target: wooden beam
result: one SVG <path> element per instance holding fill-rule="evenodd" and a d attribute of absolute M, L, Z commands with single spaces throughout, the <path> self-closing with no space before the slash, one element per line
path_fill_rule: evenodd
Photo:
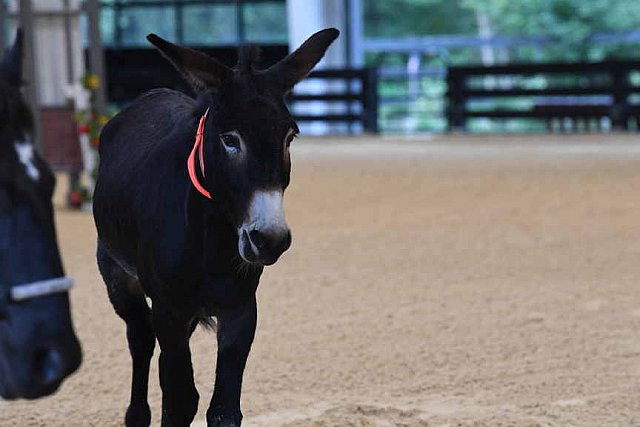
<path fill-rule="evenodd" d="M 7 13 L 5 3 L 3 0 L 0 0 L 0 53 L 4 49 L 6 45 L 5 40 L 5 36 L 7 27 L 7 23 L 6 21 L 7 17 Z"/>
<path fill-rule="evenodd" d="M 89 70 L 94 74 L 99 76 L 101 83 L 96 92 L 96 106 L 100 114 L 106 112 L 106 79 L 104 63 L 104 55 L 100 31 L 100 10 L 101 6 L 99 0 L 88 0 L 85 5 L 87 15 L 89 34 Z"/>
<path fill-rule="evenodd" d="M 40 107 L 38 93 L 38 80 L 35 68 L 36 61 L 35 58 L 35 42 L 33 13 L 31 0 L 20 0 L 19 5 L 20 9 L 19 14 L 19 21 L 24 33 L 23 56 L 23 77 L 27 82 L 24 89 L 25 97 L 32 109 L 34 117 L 35 136 L 33 135 L 34 141 L 34 145 L 40 152 L 42 151 L 41 138 Z"/>

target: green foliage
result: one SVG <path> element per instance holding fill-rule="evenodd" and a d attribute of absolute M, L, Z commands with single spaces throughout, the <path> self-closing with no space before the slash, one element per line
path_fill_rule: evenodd
<path fill-rule="evenodd" d="M 365 26 L 365 36 L 370 37 L 401 37 L 446 34 L 464 34 L 471 35 L 479 33 L 478 20 L 480 16 L 486 18 L 491 34 L 511 36 L 556 36 L 558 42 L 536 47 L 524 46 L 513 48 L 504 58 L 510 60 L 561 60 L 602 59 L 606 57 L 634 57 L 638 47 L 619 44 L 596 45 L 590 42 L 589 36 L 599 33 L 613 33 L 640 29 L 640 0 L 426 0 L 368 0 L 364 2 Z M 477 52 L 460 57 L 457 52 L 450 52 L 454 57 L 454 62 L 474 62 Z"/>
<path fill-rule="evenodd" d="M 549 59 L 575 60 L 588 59 L 599 59 L 605 56 L 624 56 L 626 51 L 617 45 L 595 46 L 588 40 L 591 35 L 599 33 L 613 33 L 637 29 L 640 25 L 640 0 L 522 0 L 515 1 L 505 0 L 461 0 L 464 8 L 476 14 L 483 14 L 488 18 L 494 34 L 518 36 L 528 35 L 533 36 L 545 35 L 556 36 L 560 42 L 544 46 L 542 56 Z M 534 54 L 530 49 L 520 53 L 528 56 Z"/>
<path fill-rule="evenodd" d="M 266 3 L 247 4 L 244 8 L 244 13 L 246 40 L 259 43 L 281 43 L 286 44 L 288 40 L 286 15 L 287 13 L 285 3 L 275 2 L 264 2 Z"/>
<path fill-rule="evenodd" d="M 363 2 L 364 6 L 365 33 L 366 37 L 399 37 L 440 34 L 471 33 L 475 32 L 475 19 L 472 11 L 461 7 L 461 0 L 367 0 Z"/>
<path fill-rule="evenodd" d="M 636 59 L 640 54 L 639 42 L 596 43 L 591 38 L 594 34 L 605 33 L 613 34 L 627 31 L 640 30 L 640 0 L 364 0 L 365 36 L 373 38 L 396 38 L 433 35 L 480 35 L 482 26 L 484 35 L 519 37 L 528 36 L 552 36 L 552 43 L 521 44 L 488 48 L 496 63 L 600 60 L 607 59 Z M 381 99 L 392 99 L 381 104 L 380 111 L 381 128 L 390 132 L 441 131 L 444 127 L 444 78 L 422 76 L 423 89 L 416 95 L 409 87 L 409 83 L 395 80 L 382 80 L 380 84 Z M 458 47 L 425 54 L 421 56 L 421 69 L 437 70 L 450 65 L 465 65 L 482 63 L 481 50 L 477 47 Z M 545 125 L 543 121 L 475 119 L 470 121 L 469 130 L 476 131 L 544 131 Z M 401 68 L 407 65 L 408 53 L 382 53 L 367 52 L 367 63 L 379 66 Z M 526 109 L 531 107 L 531 99 L 486 100 L 476 108 L 491 109 L 516 106 Z M 553 79 L 533 76 L 519 83 L 530 88 L 562 86 L 564 76 Z M 640 86 L 640 77 L 634 75 L 631 80 Z M 479 84 L 486 85 L 488 80 L 483 79 Z"/>

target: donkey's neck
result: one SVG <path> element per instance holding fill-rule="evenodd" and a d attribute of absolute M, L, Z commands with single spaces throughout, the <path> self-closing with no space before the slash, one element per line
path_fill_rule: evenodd
<path fill-rule="evenodd" d="M 208 274 L 229 276 L 243 281 L 252 276 L 259 277 L 263 268 L 251 268 L 243 261 L 238 252 L 238 236 L 237 227 L 231 223 L 222 208 L 213 200 L 207 200 L 195 190 L 191 188 L 188 205 L 188 214 L 189 232 L 202 259 L 204 271 Z"/>

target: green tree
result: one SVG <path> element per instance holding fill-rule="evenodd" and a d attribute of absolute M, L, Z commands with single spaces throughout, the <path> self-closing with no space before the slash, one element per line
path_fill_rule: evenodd
<path fill-rule="evenodd" d="M 543 47 L 546 58 L 570 60 L 587 59 L 599 56 L 609 56 L 614 52 L 623 53 L 619 45 L 597 46 L 590 42 L 589 37 L 594 34 L 605 32 L 611 33 L 631 30 L 640 27 L 640 0 L 516 0 L 462 0 L 462 7 L 476 14 L 483 14 L 487 16 L 495 34 L 508 35 L 545 35 L 556 36 L 560 42 Z"/>
<path fill-rule="evenodd" d="M 440 34 L 475 33 L 475 21 L 473 10 L 467 8 L 463 8 L 461 0 L 367 0 L 363 2 L 364 6 L 365 33 L 366 37 L 401 37 Z"/>

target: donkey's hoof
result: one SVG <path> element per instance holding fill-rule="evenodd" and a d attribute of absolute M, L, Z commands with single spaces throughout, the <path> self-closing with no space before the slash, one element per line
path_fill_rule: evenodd
<path fill-rule="evenodd" d="M 218 415 L 213 415 L 207 414 L 207 427 L 240 427 L 242 419 L 242 414 L 238 414 L 234 416 L 217 414 Z"/>
<path fill-rule="evenodd" d="M 150 426 L 151 416 L 150 406 L 146 403 L 143 404 L 135 405 L 130 405 L 127 410 L 125 418 L 125 427 L 146 427 Z"/>

